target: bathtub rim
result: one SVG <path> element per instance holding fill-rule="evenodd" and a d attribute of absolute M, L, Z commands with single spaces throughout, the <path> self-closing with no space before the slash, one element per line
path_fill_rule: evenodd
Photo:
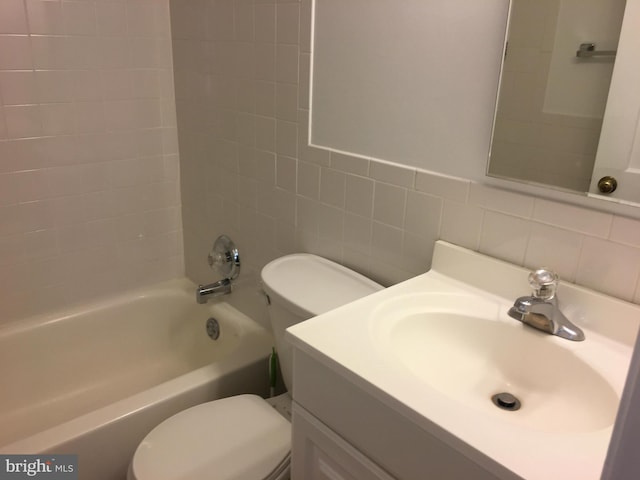
<path fill-rule="evenodd" d="M 237 355 L 232 361 L 225 361 L 223 366 L 216 364 L 210 364 L 176 378 L 162 383 L 148 389 L 82 415 L 73 419 L 11 443 L 0 446 L 0 454 L 14 454 L 43 453 L 49 451 L 53 446 L 67 443 L 90 433 L 97 428 L 120 420 L 141 410 L 181 394 L 187 389 L 197 388 L 228 374 L 261 360 L 265 360 L 265 379 L 266 377 L 266 355 L 260 354 L 248 355 L 252 352 L 239 352 L 245 355 Z"/>
<path fill-rule="evenodd" d="M 83 313 L 104 309 L 126 303 L 135 300 L 146 298 L 162 291 L 173 292 L 179 291 L 192 296 L 195 304 L 195 293 L 197 285 L 185 276 L 173 279 L 151 284 L 120 292 L 108 294 L 90 299 L 87 303 L 76 303 L 47 312 L 20 318 L 13 318 L 5 322 L 0 323 L 0 337 L 7 335 L 17 334 L 39 326 L 52 325 Z M 217 303 L 227 303 L 222 297 Z"/>
<path fill-rule="evenodd" d="M 249 328 L 242 328 L 243 338 L 239 346 L 219 361 L 208 364 L 96 409 L 36 433 L 0 446 L 0 454 L 15 453 L 20 454 L 49 452 L 52 446 L 64 444 L 86 435 L 99 428 L 119 421 L 144 409 L 167 401 L 180 395 L 187 390 L 200 388 L 227 375 L 244 369 L 260 361 L 265 360 L 265 385 L 268 381 L 267 374 L 267 358 L 274 343 L 273 337 L 270 331 L 222 298 L 212 303 L 231 311 L 233 315 L 238 315 Z M 79 305 L 29 317 L 25 319 L 0 325 L 0 336 L 7 336 L 26 332 L 31 329 L 55 324 L 76 315 L 115 306 L 138 299 L 153 296 L 164 291 L 168 292 L 193 293 L 195 303 L 195 284 L 186 278 L 178 278 L 93 301 L 85 305 Z"/>

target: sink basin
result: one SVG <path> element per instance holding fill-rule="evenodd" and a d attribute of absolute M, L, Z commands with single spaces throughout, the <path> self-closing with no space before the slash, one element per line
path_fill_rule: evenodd
<path fill-rule="evenodd" d="M 524 427 L 552 432 L 586 432 L 612 426 L 620 399 L 613 388 L 596 370 L 570 350 L 566 340 L 544 334 L 511 319 L 506 314 L 507 306 L 472 295 L 433 294 L 427 293 L 395 297 L 383 303 L 372 312 L 374 342 L 380 350 L 391 354 L 399 364 L 414 376 L 415 381 L 437 390 L 449 398 L 453 407 L 471 407 Z M 522 405 L 518 410 L 501 409 L 492 402 L 492 395 L 506 392 L 516 397 Z"/>
<path fill-rule="evenodd" d="M 289 328 L 288 337 L 294 347 L 317 359 L 356 387 L 434 438 L 438 438 L 501 479 L 560 480 L 571 478 L 598 480 L 603 467 L 640 321 L 640 307 L 563 281 L 558 288 L 559 309 L 585 333 L 585 341 L 574 342 L 533 329 L 507 315 L 516 297 L 529 294 L 528 270 L 445 242 L 437 241 L 430 271 Z M 516 397 L 522 405 L 513 412 L 496 406 L 491 397 L 504 391 Z"/>

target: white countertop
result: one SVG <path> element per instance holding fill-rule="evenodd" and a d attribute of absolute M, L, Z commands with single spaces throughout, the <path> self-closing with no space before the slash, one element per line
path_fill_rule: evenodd
<path fill-rule="evenodd" d="M 640 307 L 566 283 L 561 284 L 558 295 L 564 313 L 585 331 L 585 342 L 573 342 L 536 331 L 508 317 L 506 312 L 517 296 L 528 295 L 528 270 L 440 241 L 436 245 L 432 270 L 409 280 L 289 328 L 287 338 L 296 347 L 314 356 L 427 431 L 444 437 L 443 441 L 460 451 L 490 471 L 499 472 L 492 461 L 525 479 L 599 479 L 615 419 L 615 408 L 609 413 L 610 421 L 589 423 L 583 428 L 565 427 L 561 424 L 535 426 L 518 421 L 516 416 L 534 407 L 525 404 L 520 412 L 505 412 L 487 402 L 481 404 L 470 398 L 458 398 L 420 378 L 403 364 L 397 355 L 386 350 L 390 345 L 384 341 L 385 319 L 379 314 L 381 306 L 413 297 L 427 300 L 430 295 L 459 295 L 463 304 L 466 296 L 496 307 L 493 322 L 505 322 L 508 328 L 526 329 L 541 346 L 546 342 L 553 348 L 561 348 L 588 364 L 615 392 L 618 401 L 623 389 L 640 317 Z M 451 434 L 442 436 L 442 430 Z"/>

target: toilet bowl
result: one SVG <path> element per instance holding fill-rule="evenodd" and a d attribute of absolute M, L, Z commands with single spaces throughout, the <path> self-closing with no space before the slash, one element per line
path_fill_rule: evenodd
<path fill-rule="evenodd" d="M 291 444 L 290 407 L 291 398 L 286 394 L 267 400 L 255 395 L 239 395 L 209 402 L 182 411 L 159 424 L 140 443 L 129 466 L 127 480 L 284 480 L 289 478 L 290 449 Z M 265 266 L 261 274 L 264 290 L 269 300 L 269 316 L 273 330 L 284 383 L 290 391 L 292 384 L 292 354 L 290 346 L 284 341 L 285 330 L 290 326 L 382 289 L 381 285 L 347 268 L 323 258 L 310 254 L 293 254 L 276 259 Z"/>

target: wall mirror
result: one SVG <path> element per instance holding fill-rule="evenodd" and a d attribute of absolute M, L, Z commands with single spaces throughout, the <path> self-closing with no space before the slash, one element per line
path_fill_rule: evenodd
<path fill-rule="evenodd" d="M 314 4 L 309 145 L 467 178 L 483 178 L 488 150 L 509 5 L 509 0 L 315 0 Z"/>
<path fill-rule="evenodd" d="M 637 62 L 637 53 L 640 48 L 640 0 L 512 0 L 508 33 L 487 174 L 494 177 L 611 199 L 619 203 L 640 204 L 640 94 L 640 68 Z"/>

